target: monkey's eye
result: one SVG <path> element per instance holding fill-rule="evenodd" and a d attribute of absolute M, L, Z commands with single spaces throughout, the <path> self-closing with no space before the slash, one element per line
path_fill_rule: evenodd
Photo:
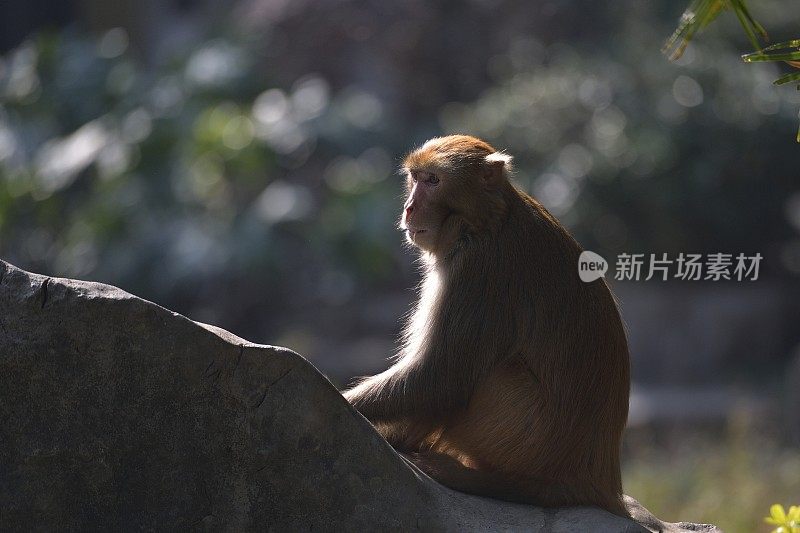
<path fill-rule="evenodd" d="M 429 174 L 426 180 L 427 183 L 431 185 L 435 185 L 439 183 L 439 178 L 433 174 Z"/>

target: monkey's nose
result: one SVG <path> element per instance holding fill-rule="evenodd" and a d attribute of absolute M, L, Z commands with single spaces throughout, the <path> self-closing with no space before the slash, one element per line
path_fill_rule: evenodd
<path fill-rule="evenodd" d="M 405 215 L 407 219 L 412 213 L 414 209 L 414 208 L 413 204 L 408 204 L 405 208 Z"/>

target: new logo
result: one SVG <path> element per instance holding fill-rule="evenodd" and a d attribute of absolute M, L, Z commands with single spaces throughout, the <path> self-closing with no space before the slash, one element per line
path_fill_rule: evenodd
<path fill-rule="evenodd" d="M 590 251 L 584 251 L 579 255 L 578 265 L 579 277 L 584 282 L 591 282 L 604 276 L 608 269 L 608 262 L 600 255 Z"/>

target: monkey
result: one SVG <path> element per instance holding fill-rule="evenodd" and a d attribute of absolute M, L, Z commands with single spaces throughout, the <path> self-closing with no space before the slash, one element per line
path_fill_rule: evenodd
<path fill-rule="evenodd" d="M 466 493 L 547 507 L 594 505 L 621 516 L 629 516 L 622 498 L 620 463 L 621 438 L 627 420 L 630 385 L 628 343 L 616 300 L 603 277 L 588 284 L 580 280 L 577 266 L 582 247 L 548 210 L 512 183 L 512 157 L 476 137 L 453 135 L 430 139 L 405 157 L 402 168 L 408 190 L 399 225 L 410 244 L 419 250 L 423 273 L 418 302 L 406 321 L 400 346 L 389 369 L 357 381 L 342 394 L 399 452 L 438 483 Z"/>

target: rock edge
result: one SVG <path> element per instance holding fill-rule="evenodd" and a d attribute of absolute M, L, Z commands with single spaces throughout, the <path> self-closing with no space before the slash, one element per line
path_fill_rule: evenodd
<path fill-rule="evenodd" d="M 694 531 L 719 532 L 714 526 L 687 523 L 669 524 L 657 519 L 632 499 L 628 500 L 637 523 L 594 508 L 541 509 L 462 494 L 440 486 L 401 458 L 306 359 L 288 349 L 250 343 L 220 328 L 196 322 L 109 285 L 31 274 L 0 260 L 0 521 L 6 529 L 168 529 L 189 527 L 212 530 L 391 530 L 575 532 Z"/>

